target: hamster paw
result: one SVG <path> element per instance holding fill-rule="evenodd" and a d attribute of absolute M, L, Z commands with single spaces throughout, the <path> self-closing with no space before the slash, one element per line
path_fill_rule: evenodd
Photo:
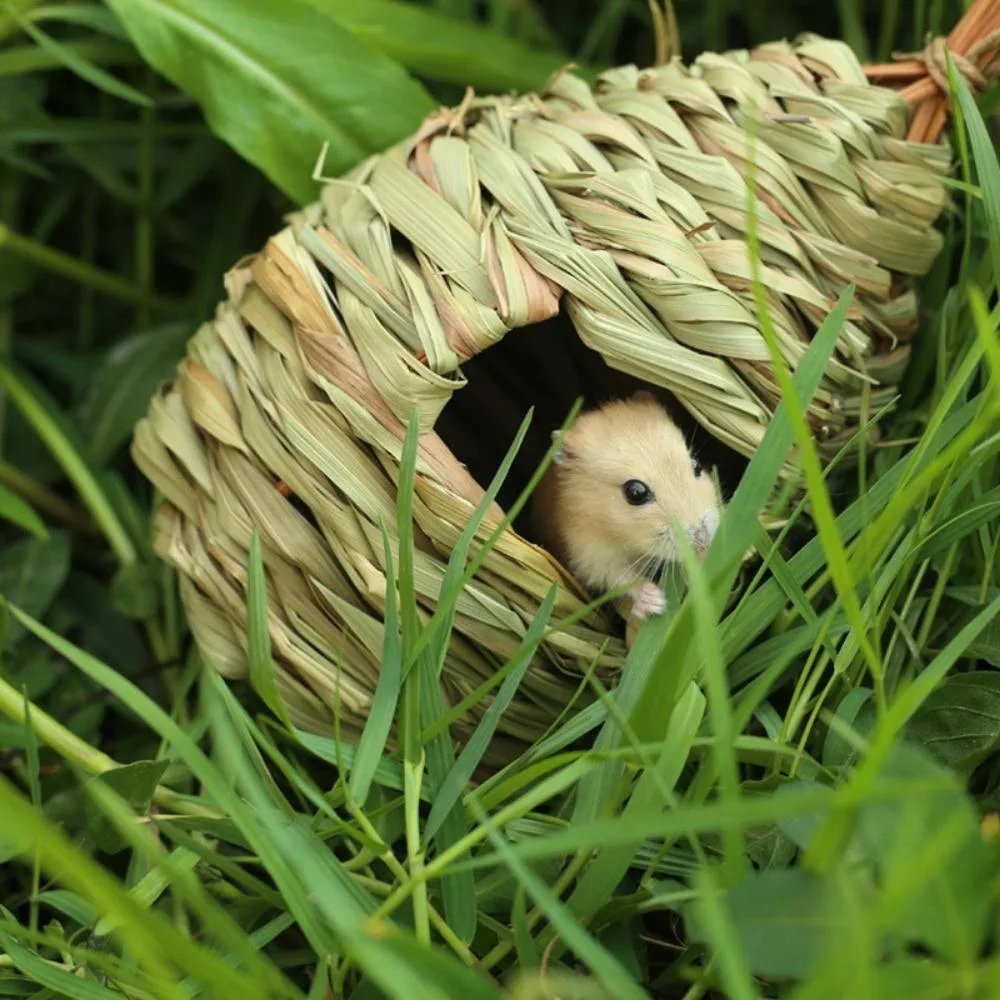
<path fill-rule="evenodd" d="M 656 584 L 650 581 L 646 581 L 635 588 L 632 593 L 632 600 L 631 615 L 637 619 L 642 620 L 649 616 L 662 614 L 666 607 L 666 602 L 664 594 Z"/>

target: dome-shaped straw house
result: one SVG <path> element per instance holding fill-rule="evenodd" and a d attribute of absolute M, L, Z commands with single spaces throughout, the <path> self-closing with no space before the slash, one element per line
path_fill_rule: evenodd
<path fill-rule="evenodd" d="M 918 320 L 913 279 L 928 271 L 942 243 L 934 225 L 945 203 L 946 143 L 908 140 L 913 108 L 897 91 L 872 84 L 846 44 L 810 37 L 643 70 L 628 66 L 602 74 L 592 89 L 569 71 L 555 76 L 541 95 L 474 99 L 430 117 L 412 138 L 323 186 L 321 198 L 226 276 L 227 297 L 193 338 L 174 382 L 156 395 L 134 435 L 134 461 L 165 497 L 156 529 L 155 550 L 176 569 L 192 632 L 206 662 L 230 679 L 246 675 L 247 555 L 256 528 L 266 570 L 270 631 L 280 692 L 296 725 L 329 732 L 335 710 L 345 731 L 362 726 L 379 673 L 387 581 L 381 525 L 393 532 L 405 424 L 416 410 L 421 426 L 414 497 L 417 595 L 422 611 L 433 612 L 449 553 L 484 491 L 470 470 L 479 441 L 495 466 L 511 439 L 495 440 L 499 416 L 581 384 L 572 348 L 562 347 L 550 320 L 560 314 L 578 350 L 616 371 L 669 391 L 710 437 L 743 456 L 753 453 L 780 398 L 766 343 L 757 323 L 747 243 L 749 163 L 756 161 L 756 217 L 764 282 L 779 347 L 793 370 L 838 295 L 853 282 L 856 297 L 808 416 L 823 450 L 834 452 L 857 427 L 865 384 L 873 411 L 894 395 Z M 442 675 L 444 695 L 453 703 L 477 688 L 513 655 L 554 580 L 560 585 L 552 625 L 583 606 L 587 597 L 550 555 L 513 530 L 506 531 L 458 601 L 454 633 Z M 501 743 L 536 739 L 566 705 L 592 664 L 612 681 L 626 647 L 613 620 L 596 613 L 545 640 L 500 724 Z M 519 327 L 519 353 L 481 382 L 467 382 L 465 371 Z M 453 454 L 442 428 L 461 400 L 452 440 L 465 442 L 465 455 Z M 494 505 L 483 531 L 503 516 Z"/>

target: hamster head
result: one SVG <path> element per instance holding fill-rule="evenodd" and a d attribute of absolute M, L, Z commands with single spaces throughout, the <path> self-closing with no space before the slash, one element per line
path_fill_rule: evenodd
<path fill-rule="evenodd" d="M 683 435 L 660 403 L 650 393 L 643 392 L 581 414 L 564 436 L 557 460 L 560 513 L 573 570 L 592 584 L 615 585 L 627 575 L 648 577 L 665 564 L 682 560 L 675 531 L 684 530 L 698 555 L 705 554 L 719 525 L 720 516 L 717 493 L 710 474 L 693 458 Z"/>

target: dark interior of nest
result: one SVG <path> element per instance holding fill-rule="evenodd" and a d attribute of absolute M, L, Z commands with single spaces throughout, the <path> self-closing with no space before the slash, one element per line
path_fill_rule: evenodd
<path fill-rule="evenodd" d="M 528 411 L 534 408 L 531 424 L 497 500 L 504 509 L 509 509 L 530 481 L 551 445 L 551 433 L 561 427 L 579 397 L 585 410 L 643 389 L 654 392 L 685 434 L 694 455 L 707 467 L 717 470 L 724 498 L 736 487 L 747 461 L 707 433 L 669 392 L 610 367 L 599 354 L 584 345 L 568 318 L 561 314 L 549 320 L 512 330 L 499 342 L 461 365 L 467 385 L 455 392 L 436 423 L 435 430 L 454 455 L 484 488 L 490 483 L 511 446 Z M 526 504 L 513 526 L 527 541 L 538 542 Z"/>

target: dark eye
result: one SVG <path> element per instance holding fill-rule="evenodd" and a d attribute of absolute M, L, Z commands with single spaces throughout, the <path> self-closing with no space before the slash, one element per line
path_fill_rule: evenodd
<path fill-rule="evenodd" d="M 704 470 L 704 467 L 700 461 L 696 458 L 692 458 L 692 466 L 694 475 L 697 479 L 701 476 Z"/>
<path fill-rule="evenodd" d="M 623 486 L 623 492 L 626 499 L 629 504 L 635 506 L 640 506 L 650 502 L 653 498 L 653 492 L 646 484 L 638 480 L 633 479 L 626 482 Z"/>

